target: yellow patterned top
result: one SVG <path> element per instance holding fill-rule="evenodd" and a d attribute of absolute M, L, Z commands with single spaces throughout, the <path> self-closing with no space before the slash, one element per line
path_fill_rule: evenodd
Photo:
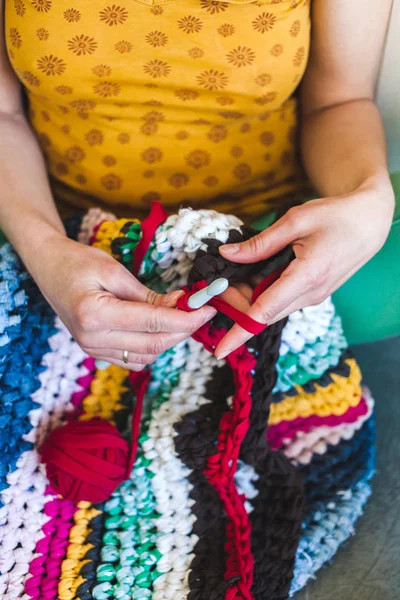
<path fill-rule="evenodd" d="M 175 210 L 183 205 L 213 208 L 243 216 L 255 216 L 295 192 L 301 181 L 295 150 L 296 124 L 296 104 L 293 93 L 303 74 L 308 55 L 310 31 L 309 0 L 127 0 L 114 4 L 104 0 L 6 0 L 6 43 L 12 65 L 27 91 L 31 122 L 45 153 L 57 200 L 77 207 L 104 206 L 126 216 L 146 210 L 151 199 L 160 199 L 168 209 Z"/>

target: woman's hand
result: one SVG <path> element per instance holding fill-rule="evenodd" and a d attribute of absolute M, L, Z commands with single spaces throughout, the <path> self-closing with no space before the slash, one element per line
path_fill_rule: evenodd
<path fill-rule="evenodd" d="M 159 354 L 188 337 L 215 314 L 215 309 L 207 307 L 188 313 L 174 309 L 177 299 L 182 292 L 178 291 L 164 295 L 157 294 L 144 286 L 123 266 L 102 250 L 82 245 L 57 234 L 53 236 L 40 246 L 34 261 L 30 260 L 30 270 L 47 300 L 85 352 L 91 356 L 131 370 L 140 370 L 155 360 Z M 129 352 L 129 363 L 125 364 L 122 359 L 124 349 Z"/>
<path fill-rule="evenodd" d="M 255 262 L 270 257 L 288 245 L 292 245 L 296 257 L 283 273 L 278 281 L 262 294 L 248 310 L 247 314 L 260 322 L 271 324 L 304 307 L 322 302 L 359 269 L 381 248 L 389 232 L 393 213 L 394 199 L 390 185 L 377 186 L 365 184 L 354 193 L 339 197 L 314 200 L 289 210 L 283 217 L 268 229 L 246 242 L 221 246 L 219 251 L 229 260 L 239 263 Z M 236 324 L 220 342 L 215 353 L 218 358 L 222 358 L 252 337 Z"/>

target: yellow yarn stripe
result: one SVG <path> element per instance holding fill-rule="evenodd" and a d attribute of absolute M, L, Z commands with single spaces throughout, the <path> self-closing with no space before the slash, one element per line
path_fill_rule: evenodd
<path fill-rule="evenodd" d="M 69 543 L 66 555 L 61 567 L 61 574 L 58 589 L 59 600 L 74 600 L 76 596 L 76 591 L 82 583 L 86 581 L 80 574 L 82 567 L 90 561 L 85 559 L 86 554 L 93 546 L 85 541 L 91 533 L 90 522 L 101 512 L 88 502 L 80 502 L 77 510 L 73 517 L 73 525 L 69 533 Z M 86 420 L 96 417 L 112 422 L 116 412 L 124 406 L 120 402 L 121 397 L 128 389 L 124 383 L 129 374 L 128 370 L 112 365 L 103 370 L 97 370 L 90 387 L 90 393 L 84 400 L 82 404 L 83 413 L 79 416 L 79 420 Z"/>
<path fill-rule="evenodd" d="M 121 237 L 120 231 L 125 224 L 129 222 L 140 223 L 139 219 L 130 219 L 123 218 L 113 221 L 107 221 L 101 224 L 95 235 L 95 241 L 92 245 L 103 250 L 115 258 L 117 257 L 112 253 L 111 247 L 112 241 L 116 238 Z"/>
<path fill-rule="evenodd" d="M 98 370 L 95 377 L 91 385 L 91 393 L 84 398 L 82 405 L 83 413 L 80 417 L 80 420 L 87 420 L 98 417 L 108 421 L 113 422 L 114 414 L 124 406 L 120 401 L 122 395 L 129 389 L 123 385 L 129 374 L 129 370 L 112 365 L 103 370 Z"/>
<path fill-rule="evenodd" d="M 283 421 L 290 421 L 300 417 L 306 418 L 315 415 L 323 417 L 334 415 L 342 415 L 351 407 L 358 405 L 361 399 L 361 372 L 355 360 L 351 358 L 345 361 L 350 367 L 350 372 L 348 377 L 343 377 L 336 374 L 331 375 L 333 382 L 324 388 L 316 383 L 316 391 L 312 393 L 306 393 L 301 386 L 294 386 L 298 393 L 296 396 L 285 396 L 281 402 L 271 405 L 270 413 L 268 425 L 276 425 Z"/>

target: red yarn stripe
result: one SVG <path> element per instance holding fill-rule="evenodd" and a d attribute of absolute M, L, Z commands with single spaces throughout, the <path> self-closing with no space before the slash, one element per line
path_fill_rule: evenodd
<path fill-rule="evenodd" d="M 314 428 L 325 426 L 333 427 L 345 423 L 353 423 L 368 412 L 368 406 L 365 399 L 361 398 L 360 402 L 355 406 L 350 408 L 342 415 L 333 415 L 322 417 L 315 415 L 308 417 L 298 417 L 290 421 L 282 421 L 278 424 L 274 425 L 269 425 L 267 431 L 267 439 L 271 448 L 275 450 L 279 449 L 284 443 L 285 439 L 291 439 L 300 431 L 307 432 Z"/>
<path fill-rule="evenodd" d="M 160 202 L 152 202 L 151 210 L 148 216 L 141 222 L 142 232 L 142 236 L 135 249 L 133 255 L 133 262 L 132 273 L 137 276 L 142 262 L 158 227 L 166 220 L 167 214 Z"/>
<path fill-rule="evenodd" d="M 236 389 L 232 408 L 223 415 L 220 421 L 219 432 L 217 444 L 217 453 L 209 457 L 205 473 L 210 483 L 218 493 L 223 503 L 228 519 L 226 531 L 227 541 L 225 548 L 228 555 L 226 565 L 225 576 L 226 580 L 240 576 L 240 580 L 226 591 L 225 600 L 240 598 L 247 600 L 253 600 L 251 589 L 253 578 L 254 559 L 252 555 L 251 544 L 251 524 L 244 506 L 245 498 L 239 495 L 234 482 L 234 476 L 242 443 L 250 425 L 250 414 L 252 402 L 250 395 L 253 381 L 252 373 L 257 362 L 244 345 L 228 355 L 225 359 L 233 371 Z M 193 334 L 193 339 L 201 342 L 208 351 L 213 352 L 217 344 L 226 332 L 225 330 L 213 330 L 210 324 L 206 324 Z"/>
<path fill-rule="evenodd" d="M 137 452 L 141 419 L 143 403 L 146 390 L 151 374 L 151 370 L 147 369 L 140 372 L 130 372 L 129 379 L 131 384 L 135 392 L 136 398 L 136 403 L 132 417 L 131 430 L 131 444 L 128 464 L 127 469 L 127 477 L 129 477 L 133 467 Z"/>

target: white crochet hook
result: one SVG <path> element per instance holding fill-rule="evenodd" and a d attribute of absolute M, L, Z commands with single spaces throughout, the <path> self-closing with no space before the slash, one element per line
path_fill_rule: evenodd
<path fill-rule="evenodd" d="M 206 287 L 200 290 L 194 294 L 189 297 L 188 302 L 188 306 L 193 309 L 198 309 L 204 305 L 213 297 L 221 294 L 228 288 L 229 284 L 228 280 L 225 278 L 218 278 L 211 283 Z"/>

